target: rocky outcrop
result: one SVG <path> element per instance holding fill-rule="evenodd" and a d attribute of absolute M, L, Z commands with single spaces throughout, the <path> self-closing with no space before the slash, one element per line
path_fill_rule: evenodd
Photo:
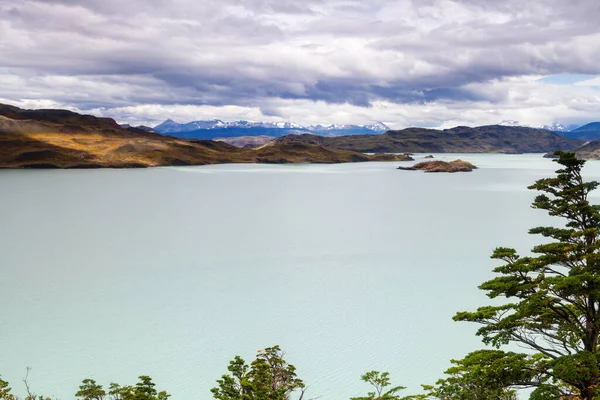
<path fill-rule="evenodd" d="M 381 153 L 377 153 L 379 154 L 374 154 L 370 156 L 372 161 L 414 161 L 414 160 L 410 155 L 406 154 L 397 154 Z"/>
<path fill-rule="evenodd" d="M 475 169 L 477 169 L 477 167 L 469 162 L 458 159 L 453 161 L 447 162 L 438 160 L 434 161 L 421 162 L 414 165 L 410 167 L 398 167 L 398 169 L 403 170 L 407 170 L 414 171 L 419 170 L 427 172 L 445 172 L 449 173 L 460 172 L 470 172 Z"/>

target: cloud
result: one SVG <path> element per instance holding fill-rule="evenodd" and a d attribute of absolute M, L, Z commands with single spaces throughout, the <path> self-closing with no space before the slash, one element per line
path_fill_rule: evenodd
<path fill-rule="evenodd" d="M 579 86 L 598 87 L 600 87 L 600 77 L 595 77 L 591 79 L 580 80 L 574 83 L 574 85 Z"/>
<path fill-rule="evenodd" d="M 599 105 L 596 88 L 570 85 L 557 92 L 550 80 L 531 84 L 530 79 L 559 74 L 600 74 L 600 30 L 594 18 L 600 13 L 600 3 L 595 0 L 580 0 L 574 3 L 562 0 L 521 1 L 431 0 L 310 0 L 302 2 L 287 0 L 130 0 L 126 2 L 119 0 L 4 0 L 0 5 L 0 97 L 12 102 L 50 102 L 85 111 L 97 110 L 117 116 L 125 109 L 132 120 L 155 119 L 147 110 L 181 110 L 181 115 L 188 115 L 189 110 L 211 110 L 217 118 L 236 109 L 243 116 L 290 118 L 298 116 L 300 124 L 315 118 L 304 111 L 310 110 L 326 122 L 348 122 L 359 116 L 366 119 L 397 118 L 391 125 L 410 124 L 411 119 L 399 111 L 381 115 L 378 105 L 388 110 L 409 110 L 423 117 L 413 118 L 414 124 L 445 124 L 445 120 L 483 122 L 491 115 L 508 113 L 521 114 L 519 106 L 528 110 L 522 118 L 533 120 L 549 117 L 539 106 L 526 108 L 540 99 L 539 91 L 556 97 L 548 102 L 562 105 L 569 113 L 560 113 L 561 118 L 587 118 L 587 104 Z M 481 107 L 488 107 L 488 114 L 475 112 Z M 430 110 L 439 110 L 440 115 L 428 117 Z M 291 104 L 304 110 L 289 110 Z"/>

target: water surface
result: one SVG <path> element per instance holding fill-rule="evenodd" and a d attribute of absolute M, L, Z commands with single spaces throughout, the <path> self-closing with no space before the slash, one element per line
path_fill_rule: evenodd
<path fill-rule="evenodd" d="M 32 367 L 30 382 L 37 391 L 63 399 L 72 399 L 82 378 L 90 377 L 106 385 L 110 382 L 133 383 L 138 375 L 148 374 L 177 400 L 211 399 L 209 390 L 236 353 L 250 361 L 259 349 L 279 343 L 310 388 L 308 394 L 326 399 L 343 399 L 367 393 L 368 388 L 358 378 L 369 369 L 389 371 L 395 383 L 410 387 L 406 395 L 439 378 L 449 361 L 481 346 L 473 325 L 452 322 L 454 312 L 474 308 L 487 300 L 475 287 L 490 276 L 494 262 L 488 258 L 495 246 L 511 246 L 525 252 L 540 240 L 527 234 L 527 229 L 549 221 L 543 213 L 528 207 L 535 194 L 525 188 L 535 180 L 552 174 L 557 165 L 537 155 L 443 155 L 435 157 L 445 159 L 465 158 L 482 168 L 471 173 L 433 174 L 395 170 L 398 163 L 378 162 L 335 165 L 230 165 L 129 170 L 1 171 L 0 223 L 0 373 L 22 395 L 21 379 L 27 366 Z M 588 178 L 600 179 L 600 163 L 592 162 L 586 167 Z"/>

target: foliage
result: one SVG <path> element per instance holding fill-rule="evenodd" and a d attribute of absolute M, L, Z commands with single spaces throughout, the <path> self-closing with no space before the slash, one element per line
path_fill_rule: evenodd
<path fill-rule="evenodd" d="M 563 395 L 577 395 L 584 399 L 592 399 L 600 395 L 599 341 L 600 329 L 600 244 L 599 236 L 600 206 L 590 204 L 587 195 L 598 186 L 598 182 L 585 182 L 580 174 L 585 161 L 577 159 L 573 153 L 556 152 L 561 169 L 557 170 L 555 177 L 537 180 L 530 188 L 542 192 L 532 203 L 533 208 L 547 211 L 550 216 L 562 217 L 565 227 L 535 227 L 528 232 L 546 237 L 546 243 L 534 247 L 532 256 L 522 257 L 512 248 L 497 248 L 492 255 L 493 259 L 501 260 L 504 264 L 493 270 L 499 275 L 479 286 L 491 298 L 507 298 L 503 304 L 484 306 L 473 312 L 459 312 L 454 320 L 475 322 L 481 324 L 477 334 L 483 338 L 484 343 L 499 347 L 511 343 L 515 343 L 534 352 L 535 356 L 518 355 L 506 353 L 491 365 L 503 364 L 517 375 L 508 374 L 501 383 L 509 387 L 538 387 L 537 395 L 553 392 Z M 529 376 L 520 374 L 515 368 L 531 372 Z"/>
<path fill-rule="evenodd" d="M 259 351 L 255 359 L 249 367 L 240 356 L 235 356 L 228 367 L 231 375 L 223 375 L 221 379 L 217 380 L 218 387 L 210 389 L 214 398 L 220 400 L 289 400 L 292 393 L 296 390 L 300 389 L 300 399 L 304 397 L 305 383 L 297 377 L 295 367 L 284 360 L 284 354 L 278 346 L 274 346 Z"/>
<path fill-rule="evenodd" d="M 447 377 L 437 381 L 435 386 L 423 385 L 430 396 L 436 399 L 447 400 L 516 400 L 516 392 L 510 388 L 520 385 L 518 384 L 536 379 L 538 365 L 541 361 L 534 356 L 497 350 L 479 350 L 468 354 L 464 359 L 451 361 L 454 366 L 445 371 Z"/>
<path fill-rule="evenodd" d="M 106 397 L 112 400 L 166 400 L 171 396 L 165 391 L 158 392 L 155 388 L 155 384 L 149 376 L 139 376 L 139 382 L 134 386 L 121 386 L 115 383 L 110 383 L 108 395 L 101 385 L 97 384 L 93 379 L 84 379 L 79 391 L 74 395 L 83 400 L 102 400 Z"/>
<path fill-rule="evenodd" d="M 5 380 L 0 379 L 0 399 L 3 400 L 15 400 L 15 396 L 14 395 L 10 393 L 11 389 L 9 386 L 8 382 L 4 381 Z"/>
<path fill-rule="evenodd" d="M 365 382 L 370 384 L 374 388 L 374 392 L 369 392 L 366 397 L 355 397 L 350 400 L 407 400 L 422 397 L 420 396 L 416 396 L 401 397 L 396 393 L 406 388 L 402 386 L 398 386 L 387 389 L 387 387 L 391 385 L 388 372 L 369 371 L 361 376 L 361 379 Z"/>
<path fill-rule="evenodd" d="M 106 392 L 103 389 L 101 385 L 97 384 L 95 380 L 91 379 L 84 379 L 79 387 L 80 389 L 75 395 L 75 396 L 84 400 L 102 400 L 106 396 Z"/>

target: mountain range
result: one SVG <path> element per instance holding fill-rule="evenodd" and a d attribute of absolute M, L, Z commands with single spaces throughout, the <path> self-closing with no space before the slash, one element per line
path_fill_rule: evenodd
<path fill-rule="evenodd" d="M 163 134 L 182 138 L 203 139 L 230 138 L 244 136 L 267 136 L 273 138 L 284 136 L 290 134 L 297 134 L 310 133 L 327 136 L 335 136 L 365 134 L 377 134 L 389 131 L 389 127 L 382 123 L 367 125 L 338 125 L 340 124 L 304 126 L 291 122 L 260 122 L 243 120 L 230 122 L 225 122 L 219 119 L 201 120 L 184 123 L 178 123 L 169 119 L 153 128 L 154 130 Z"/>
<path fill-rule="evenodd" d="M 600 122 L 592 122 L 585 125 L 572 124 L 566 125 L 558 123 L 554 123 L 550 125 L 546 125 L 535 127 L 537 128 L 549 130 L 568 138 L 574 138 L 586 141 L 600 140 Z M 509 126 L 527 126 L 521 124 L 517 121 L 509 120 L 504 120 L 498 125 Z"/>
<path fill-rule="evenodd" d="M 551 124 L 541 125 L 532 125 L 522 124 L 518 121 L 514 120 L 504 120 L 497 125 L 506 126 L 513 126 L 513 127 L 517 126 L 535 128 L 539 129 L 543 129 L 559 133 L 559 134 L 565 132 L 569 132 L 581 126 L 582 125 L 576 124 L 567 124 L 567 125 L 560 123 L 555 122 Z"/>
<path fill-rule="evenodd" d="M 462 126 L 442 130 L 419 128 L 409 128 L 401 130 L 391 130 L 385 133 L 377 135 L 357 135 L 333 137 L 327 137 L 309 134 L 286 136 L 275 140 L 276 143 L 283 140 L 328 147 L 365 153 L 404 153 L 409 152 L 430 153 L 505 153 L 509 154 L 524 153 L 552 152 L 556 150 L 571 150 L 577 148 L 583 144 L 582 140 L 563 137 L 553 132 L 545 130 L 525 127 L 512 127 L 496 125 L 473 127 Z"/>
<path fill-rule="evenodd" d="M 371 161 L 399 161 L 405 157 L 388 153 L 427 152 L 499 153 L 550 152 L 557 150 L 575 151 L 584 158 L 600 160 L 600 140 L 584 143 L 581 139 L 565 137 L 547 130 L 517 126 L 491 125 L 471 128 L 462 126 L 442 130 L 419 128 L 392 130 L 377 134 L 360 134 L 340 136 L 325 136 L 308 133 L 291 125 L 265 128 L 252 123 L 250 128 L 234 127 L 239 130 L 256 128 L 273 129 L 292 129 L 298 132 L 269 140 L 266 144 L 258 143 L 253 147 L 238 147 L 218 141 L 181 138 L 159 133 L 150 127 L 119 126 L 113 119 L 80 114 L 65 110 L 26 110 L 0 103 L 0 168 L 92 168 L 109 167 L 114 168 L 227 163 L 329 163 Z M 580 133 L 597 129 L 599 124 L 578 128 Z M 348 126 L 330 126 L 335 131 Z M 216 127 L 213 131 L 223 130 Z"/>
<path fill-rule="evenodd" d="M 380 122 L 374 124 L 358 125 L 346 125 L 340 124 L 304 126 L 291 122 L 263 122 L 239 120 L 240 121 L 225 122 L 219 119 L 199 120 L 186 123 L 178 123 L 169 119 L 153 128 L 142 126 L 138 128 L 180 138 L 214 140 L 219 140 L 238 145 L 251 144 L 255 145 L 264 144 L 273 139 L 291 134 L 311 134 L 331 137 L 357 135 L 375 135 L 384 133 L 391 130 L 388 126 Z M 524 125 L 514 120 L 505 120 L 497 125 L 509 127 L 519 127 L 540 129 L 555 132 L 564 137 L 590 141 L 600 139 L 600 122 L 593 122 L 585 125 L 553 123 L 548 125 L 532 126 Z"/>
<path fill-rule="evenodd" d="M 192 140 L 166 136 L 145 128 L 120 126 L 112 119 L 79 114 L 66 110 L 25 110 L 13 106 L 0 104 L 0 168 L 127 168 L 136 167 L 197 165 L 227 163 L 332 163 L 380 160 L 400 160 L 398 155 L 369 155 L 347 150 L 335 149 L 308 143 L 274 143 L 254 149 L 236 147 L 225 143 L 207 140 Z"/>
<path fill-rule="evenodd" d="M 562 133 L 560 134 L 566 137 L 575 138 L 586 141 L 594 141 L 600 139 L 600 122 L 593 122 L 577 128 L 569 132 Z"/>

